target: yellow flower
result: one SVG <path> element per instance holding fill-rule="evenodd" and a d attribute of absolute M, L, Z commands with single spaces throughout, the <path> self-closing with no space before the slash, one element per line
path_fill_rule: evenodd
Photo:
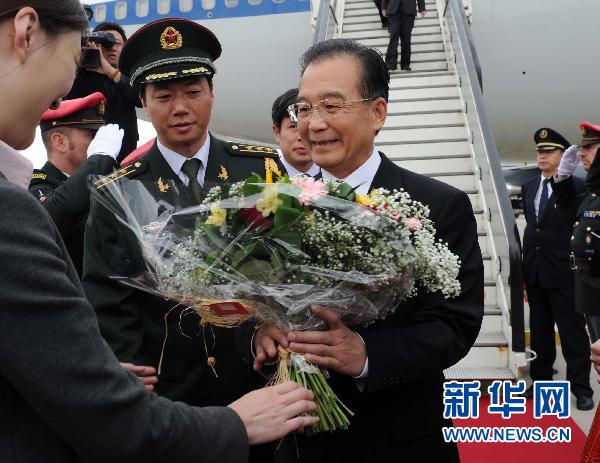
<path fill-rule="evenodd" d="M 269 216 L 271 213 L 275 213 L 278 208 L 282 203 L 282 201 L 278 197 L 277 187 L 274 185 L 265 187 L 263 192 L 263 196 L 256 204 L 256 209 L 265 217 Z"/>
<path fill-rule="evenodd" d="M 356 194 L 356 199 L 355 199 L 357 203 L 364 205 L 368 207 L 372 205 L 374 203 L 373 202 L 368 196 L 364 195 Z"/>
<path fill-rule="evenodd" d="M 223 226 L 225 224 L 227 211 L 221 208 L 218 205 L 214 204 L 211 207 L 211 214 L 206 221 L 207 224 L 212 225 L 219 227 Z"/>

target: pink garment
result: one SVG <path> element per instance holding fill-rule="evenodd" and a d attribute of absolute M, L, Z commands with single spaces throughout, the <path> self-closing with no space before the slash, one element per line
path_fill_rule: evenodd
<path fill-rule="evenodd" d="M 0 172 L 5 176 L 7 180 L 16 185 L 25 189 L 28 189 L 30 183 L 33 170 L 33 165 L 31 161 L 16 150 L 11 147 L 4 142 L 0 140 Z"/>

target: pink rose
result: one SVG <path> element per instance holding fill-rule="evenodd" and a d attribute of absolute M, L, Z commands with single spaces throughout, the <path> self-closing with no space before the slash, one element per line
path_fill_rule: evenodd
<path fill-rule="evenodd" d="M 414 232 L 421 229 L 423 226 L 420 220 L 416 218 L 411 218 L 407 220 L 405 224 L 405 228 L 409 229 L 410 231 Z"/>
<path fill-rule="evenodd" d="M 305 205 L 313 202 L 319 198 L 327 195 L 327 190 L 325 185 L 322 181 L 309 177 L 305 178 L 301 177 L 291 178 L 291 183 L 301 188 L 301 192 L 298 198 L 301 204 Z"/>

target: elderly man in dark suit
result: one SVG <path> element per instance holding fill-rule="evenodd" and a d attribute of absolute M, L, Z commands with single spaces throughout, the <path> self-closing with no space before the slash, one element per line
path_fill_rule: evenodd
<path fill-rule="evenodd" d="M 308 361 L 329 369 L 333 388 L 354 413 L 349 431 L 298 439 L 298 452 L 292 439 L 286 440 L 276 458 L 282 461 L 335 462 L 433 461 L 438 462 L 459 461 L 455 444 L 443 442 L 442 427 L 453 424 L 443 418 L 443 371 L 465 356 L 475 341 L 483 316 L 483 266 L 472 207 L 466 194 L 444 183 L 416 174 L 397 165 L 374 147 L 375 136 L 385 123 L 389 88 L 389 73 L 379 53 L 351 40 L 337 39 L 316 44 L 304 54 L 298 102 L 296 106 L 299 132 L 313 159 L 322 169 L 324 179 L 342 179 L 362 195 L 374 188 L 403 189 L 414 199 L 428 206 L 438 235 L 460 259 L 460 296 L 447 300 L 440 294 L 422 293 L 400 304 L 394 314 L 365 328 L 350 328 L 342 324 L 335 313 L 326 309 L 318 309 L 314 312 L 328 323 L 328 330 L 320 332 L 293 332 L 286 335 L 272 326 L 261 327 L 254 337 L 256 368 L 275 354 L 275 342 L 305 354 Z"/>
<path fill-rule="evenodd" d="M 590 344 L 585 328 L 585 318 L 576 312 L 574 306 L 574 276 L 569 263 L 569 244 L 575 217 L 556 207 L 551 184 L 565 150 L 571 145 L 561 134 L 549 128 L 540 128 L 534 135 L 537 153 L 537 162 L 542 174 L 522 184 L 523 209 L 526 221 L 523 242 L 523 269 L 530 310 L 531 347 L 538 355 L 529 368 L 532 380 L 553 380 L 553 365 L 556 355 L 554 324 L 558 327 L 562 349 L 567 365 L 567 378 L 571 383 L 571 390 L 577 399 L 576 407 L 581 410 L 593 409 L 592 390 L 589 382 L 590 366 Z M 583 181 L 574 178 L 575 187 L 579 192 L 583 192 Z M 524 395 L 531 398 L 533 393 L 531 386 Z"/>
<path fill-rule="evenodd" d="M 426 16 L 425 4 L 425 0 L 382 0 L 382 15 L 388 18 L 388 28 L 390 36 L 389 44 L 386 52 L 385 61 L 390 70 L 396 70 L 398 63 L 398 45 L 399 39 L 401 46 L 401 55 L 400 62 L 401 70 L 410 71 L 411 57 L 411 46 L 412 32 L 417 12 L 417 6 L 422 17 Z"/>

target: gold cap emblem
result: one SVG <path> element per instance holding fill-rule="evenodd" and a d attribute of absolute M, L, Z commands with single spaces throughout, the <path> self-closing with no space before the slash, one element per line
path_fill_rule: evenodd
<path fill-rule="evenodd" d="M 105 114 L 105 104 L 104 100 L 100 100 L 100 101 L 97 106 L 97 114 L 101 116 Z"/>
<path fill-rule="evenodd" d="M 540 133 L 540 138 L 544 139 L 547 138 L 548 134 L 549 133 L 545 130 L 542 130 Z"/>
<path fill-rule="evenodd" d="M 173 50 L 181 48 L 183 44 L 183 39 L 181 33 L 176 29 L 169 25 L 163 32 L 160 37 L 160 41 L 162 49 L 167 50 Z"/>

